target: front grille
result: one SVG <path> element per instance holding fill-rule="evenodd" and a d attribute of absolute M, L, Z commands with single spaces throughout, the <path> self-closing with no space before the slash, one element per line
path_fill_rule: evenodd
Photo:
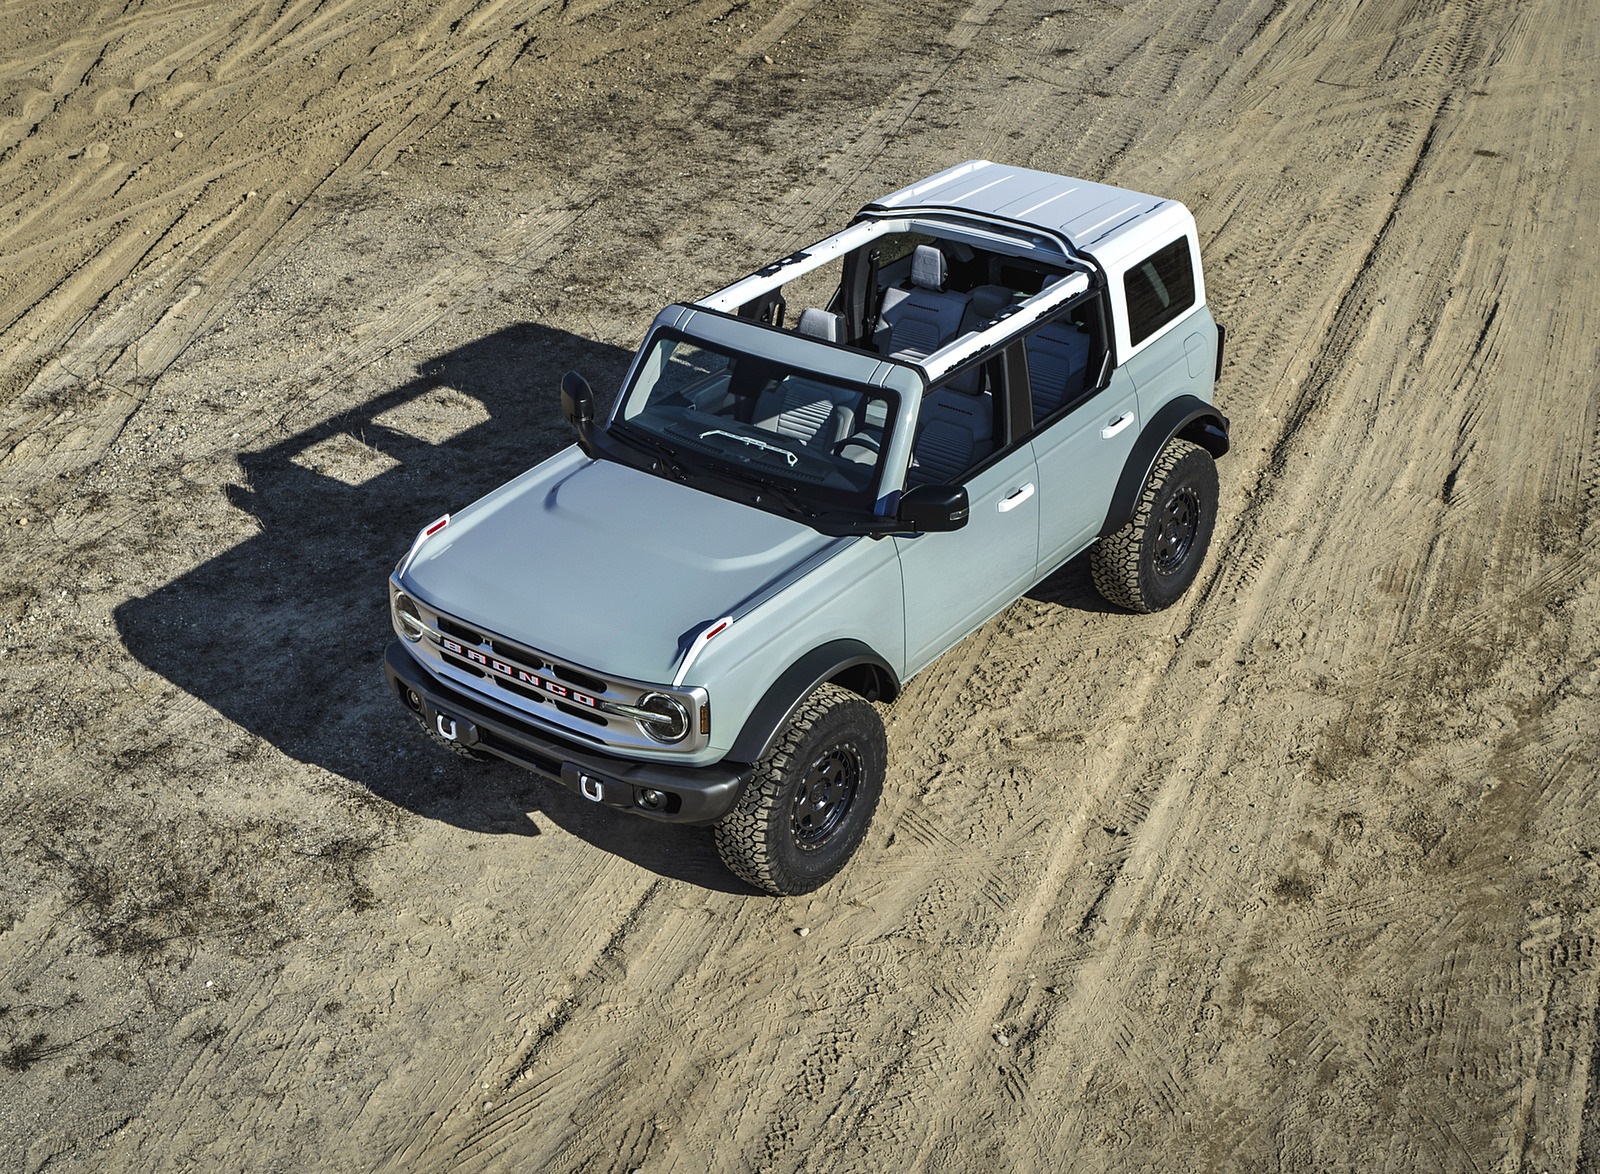
<path fill-rule="evenodd" d="M 509 692 L 533 702 L 542 703 L 546 702 L 546 696 L 538 690 L 501 678 L 493 678 L 496 684 Z"/>
<path fill-rule="evenodd" d="M 440 614 L 438 618 L 438 627 L 441 632 L 465 643 L 476 646 L 484 643 L 485 639 L 480 633 Z"/>
<path fill-rule="evenodd" d="M 551 670 L 554 675 L 564 682 L 586 691 L 598 693 L 606 691 L 607 687 L 606 683 L 592 676 L 561 665 L 550 665 Z"/>
<path fill-rule="evenodd" d="M 603 726 L 610 726 L 610 721 L 605 716 L 590 709 L 573 706 L 557 701 L 554 706 L 561 712 L 569 716 L 594 723 Z"/>
<path fill-rule="evenodd" d="M 608 679 L 446 614 L 417 599 L 431 637 L 422 641 L 421 650 L 456 688 L 566 736 L 617 750 L 634 751 L 653 758 L 670 749 L 646 734 L 635 719 L 605 709 L 609 706 L 636 706 L 649 693 L 664 691 L 677 695 L 693 715 L 707 702 L 702 689 L 675 690 L 671 687 L 623 679 Z M 703 749 L 708 739 L 693 722 L 687 737 L 669 750 L 684 753 Z"/>
<path fill-rule="evenodd" d="M 440 655 L 445 662 L 460 670 L 481 678 L 487 678 L 488 674 L 483 670 L 462 658 L 442 649 Z"/>

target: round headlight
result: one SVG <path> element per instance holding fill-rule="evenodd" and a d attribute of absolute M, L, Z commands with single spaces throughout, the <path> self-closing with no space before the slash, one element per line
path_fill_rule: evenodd
<path fill-rule="evenodd" d="M 414 643 L 420 641 L 426 630 L 426 626 L 415 602 L 403 592 L 396 592 L 393 603 L 393 608 L 399 630 L 406 640 Z"/>
<path fill-rule="evenodd" d="M 661 693 L 648 693 L 637 702 L 637 710 L 642 711 L 638 719 L 641 728 L 647 736 L 661 743 L 676 743 L 683 740 L 688 734 L 690 721 L 689 713 L 683 704 L 671 696 Z"/>

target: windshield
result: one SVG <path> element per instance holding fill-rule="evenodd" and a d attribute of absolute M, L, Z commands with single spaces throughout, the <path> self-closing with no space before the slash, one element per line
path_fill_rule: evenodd
<path fill-rule="evenodd" d="M 642 439 L 687 474 L 699 470 L 778 490 L 789 503 L 812 511 L 873 509 L 885 438 L 891 428 L 896 396 L 887 390 L 844 382 L 756 355 L 730 350 L 664 330 L 652 340 L 617 416 L 621 439 L 637 443 Z"/>

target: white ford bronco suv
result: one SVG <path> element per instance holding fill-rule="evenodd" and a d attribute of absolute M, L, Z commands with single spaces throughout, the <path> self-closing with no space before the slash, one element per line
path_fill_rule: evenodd
<path fill-rule="evenodd" d="M 1219 503 L 1215 458 L 1228 451 L 1228 422 L 1212 404 L 1223 335 L 1207 308 L 1194 219 L 1182 204 L 1124 189 L 973 160 L 868 204 L 849 227 L 696 301 L 668 307 L 655 318 L 604 423 L 587 382 L 572 372 L 561 380 L 562 408 L 578 443 L 420 533 L 389 579 L 394 631 L 385 666 L 390 687 L 433 737 L 466 756 L 496 755 L 604 805 L 660 821 L 712 825 L 719 854 L 736 875 L 772 894 L 807 893 L 837 874 L 863 839 L 880 797 L 888 748 L 876 704 L 891 702 L 907 681 L 1065 562 L 1088 548 L 1095 587 L 1112 603 L 1140 612 L 1169 606 L 1198 574 Z"/>

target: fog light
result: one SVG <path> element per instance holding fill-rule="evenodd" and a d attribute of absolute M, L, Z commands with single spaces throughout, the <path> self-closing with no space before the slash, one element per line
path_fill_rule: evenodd
<path fill-rule="evenodd" d="M 407 705 L 415 711 L 420 712 L 422 707 L 422 700 L 418 693 L 413 689 L 407 688 L 404 697 Z"/>
<path fill-rule="evenodd" d="M 642 789 L 638 794 L 638 803 L 640 807 L 650 810 L 658 810 L 665 806 L 667 796 L 664 792 L 654 789 Z"/>

